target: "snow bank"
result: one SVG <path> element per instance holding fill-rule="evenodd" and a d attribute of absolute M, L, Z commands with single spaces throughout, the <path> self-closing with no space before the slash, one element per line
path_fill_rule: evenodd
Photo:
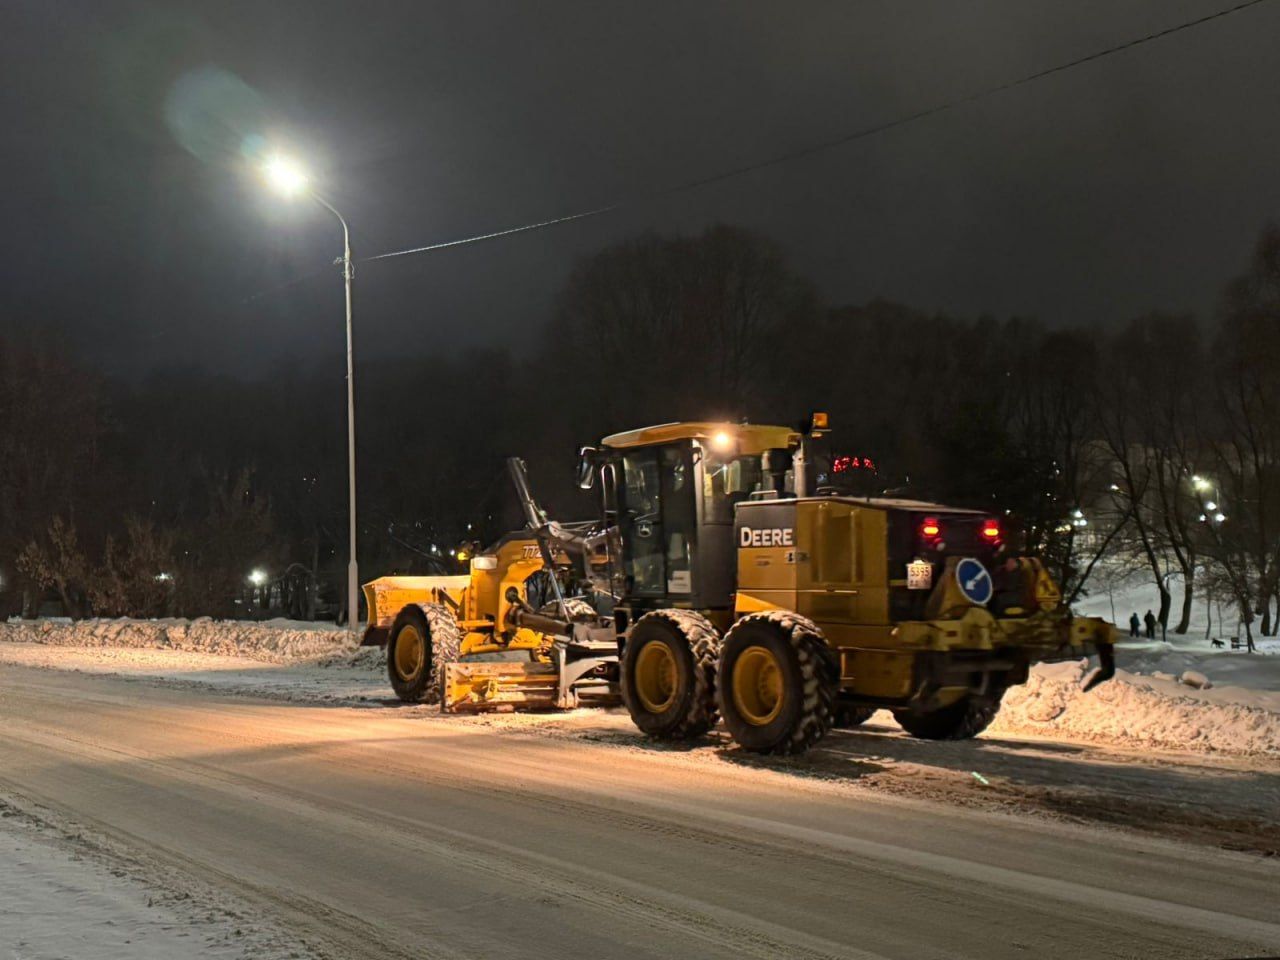
<path fill-rule="evenodd" d="M 1192 654 L 1164 649 L 1122 654 L 1123 669 L 1114 679 L 1085 694 L 1079 689 L 1087 661 L 1035 665 L 1027 684 L 1010 689 L 989 732 L 1089 740 L 1133 746 L 1280 757 L 1280 657 L 1237 654 Z M 279 688 L 299 698 L 380 697 L 386 695 L 382 650 L 358 647 L 349 633 L 332 625 L 291 621 L 135 620 L 84 620 L 0 621 L 0 640 L 20 644 L 100 649 L 114 659 L 129 650 L 190 654 L 191 662 L 178 664 L 185 679 L 200 679 L 224 687 Z M 310 670 L 306 679 L 292 671 L 260 673 L 230 661 L 231 657 Z M 1200 673 L 1212 685 L 1202 690 L 1178 682 L 1189 671 Z M 151 669 L 146 664 L 116 663 L 112 669 L 122 672 Z M 213 655 L 225 659 L 220 665 L 193 655 Z M 56 659 L 37 665 L 56 666 Z M 358 680 L 359 692 L 348 688 Z"/>
<path fill-rule="evenodd" d="M 353 655 L 359 644 L 347 631 L 328 624 L 282 620 L 258 621 L 215 621 L 206 617 L 190 621 L 174 619 L 156 620 L 119 619 L 71 621 L 65 620 L 9 621 L 0 623 L 0 641 L 43 644 L 58 646 L 168 649 L 240 657 L 271 663 L 289 663 Z"/>
<path fill-rule="evenodd" d="M 1142 677 L 1122 670 L 1110 681 L 1084 694 L 1079 684 L 1087 669 L 1087 661 L 1036 665 L 1027 684 L 1009 690 L 990 732 L 1064 737 L 1140 746 L 1245 754 L 1280 755 L 1280 696 L 1238 688 L 1192 689 L 1171 678 Z"/>

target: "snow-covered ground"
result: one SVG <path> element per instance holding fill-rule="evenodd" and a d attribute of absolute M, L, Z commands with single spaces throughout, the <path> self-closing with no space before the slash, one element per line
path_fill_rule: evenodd
<path fill-rule="evenodd" d="M 1145 642 L 1121 646 L 1118 677 L 1085 695 L 1079 683 L 1087 668 L 1085 661 L 1036 665 L 1027 684 L 1009 690 L 989 736 L 1022 735 L 1180 751 L 1187 750 L 1258 756 L 1280 756 L 1280 655 L 1181 649 L 1177 645 Z M 228 692 L 302 701 L 378 703 L 393 699 L 379 648 L 357 648 L 350 634 L 330 626 L 290 622 L 126 621 L 8 622 L 0 630 L 0 660 L 30 666 L 129 676 L 211 687 Z M 1206 689 L 1179 680 L 1194 674 L 1210 682 Z M 886 712 L 876 722 L 893 724 Z"/>
<path fill-rule="evenodd" d="M 1136 613 L 1141 619 L 1148 610 L 1158 614 L 1159 595 L 1146 570 L 1132 568 L 1121 570 L 1113 566 L 1094 576 L 1087 584 L 1088 595 L 1073 603 L 1073 610 L 1082 615 L 1100 617 L 1116 624 L 1123 635 L 1128 636 L 1130 614 Z M 1245 631 L 1232 606 L 1222 598 L 1208 597 L 1202 589 L 1194 597 L 1187 631 L 1184 635 L 1173 632 L 1181 612 L 1183 592 L 1181 577 L 1174 575 L 1169 578 L 1168 588 L 1171 594 L 1170 628 L 1165 639 L 1176 649 L 1188 652 L 1214 652 L 1211 641 L 1217 638 L 1228 647 L 1232 636 L 1244 641 Z M 1254 637 L 1260 651 L 1280 656 L 1280 639 L 1261 637 L 1259 623 L 1253 625 Z"/>
<path fill-rule="evenodd" d="M 159 881 L 155 870 L 140 871 L 137 864 L 86 839 L 78 830 L 66 831 L 0 800 L 0 956 L 5 960 L 54 960 L 58 958 L 105 960 L 213 960 L 249 957 L 272 960 L 303 956 L 302 947 L 294 938 L 278 933 L 244 907 L 217 893 Z"/>

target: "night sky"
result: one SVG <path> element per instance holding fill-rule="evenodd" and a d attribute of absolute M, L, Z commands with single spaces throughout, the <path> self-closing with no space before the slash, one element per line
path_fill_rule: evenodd
<path fill-rule="evenodd" d="M 308 160 L 323 190 L 350 219 L 357 256 L 460 237 L 592 208 L 760 160 L 942 102 L 1231 5 L 1231 0 L 924 2 L 422 2 L 6 0 L 0 19 L 3 302 L 0 324 L 54 329 L 81 355 L 112 372 L 194 363 L 237 375 L 326 361 L 343 347 L 338 228 L 322 209 L 269 196 L 242 157 L 261 142 L 284 145 Z M 832 304 L 882 297 L 961 315 L 1037 316 L 1052 324 L 1115 323 L 1153 309 L 1211 314 L 1225 279 L 1243 268 L 1260 225 L 1280 215 L 1279 0 L 867 139 L 692 192 L 646 199 L 607 216 L 461 249 L 361 266 L 357 278 L 357 350 L 366 356 L 533 343 L 575 258 L 643 229 L 692 232 L 719 220 L 770 234 Z"/>

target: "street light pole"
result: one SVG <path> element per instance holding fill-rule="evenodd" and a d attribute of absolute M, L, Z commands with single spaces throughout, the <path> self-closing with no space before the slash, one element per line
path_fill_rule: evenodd
<path fill-rule="evenodd" d="M 337 218 L 342 227 L 344 240 L 343 255 L 336 263 L 341 265 L 344 277 L 346 317 L 346 357 L 348 453 L 349 513 L 349 562 L 347 570 L 347 603 L 348 627 L 353 634 L 357 630 L 359 606 L 358 585 L 356 500 L 356 467 L 352 310 L 352 283 L 354 271 L 351 255 L 349 229 L 345 219 L 334 206 L 317 193 L 312 192 L 313 198 Z"/>
<path fill-rule="evenodd" d="M 356 631 L 359 620 L 356 502 L 355 431 L 352 308 L 352 284 L 354 272 L 348 224 L 340 212 L 311 186 L 305 169 L 286 156 L 273 155 L 265 159 L 261 166 L 266 179 L 282 195 L 289 197 L 307 194 L 336 218 L 343 229 L 343 256 L 334 262 L 342 266 L 345 290 L 346 324 L 346 357 L 348 444 L 349 519 L 349 558 L 347 584 L 347 604 L 348 626 L 352 633 Z"/>

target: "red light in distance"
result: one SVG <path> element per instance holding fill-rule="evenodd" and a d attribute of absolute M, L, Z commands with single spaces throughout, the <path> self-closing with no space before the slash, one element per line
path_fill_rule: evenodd
<path fill-rule="evenodd" d="M 941 530 L 940 524 L 936 518 L 926 517 L 922 522 L 920 528 L 920 533 L 925 537 L 931 539 L 935 539 L 940 536 Z"/>

